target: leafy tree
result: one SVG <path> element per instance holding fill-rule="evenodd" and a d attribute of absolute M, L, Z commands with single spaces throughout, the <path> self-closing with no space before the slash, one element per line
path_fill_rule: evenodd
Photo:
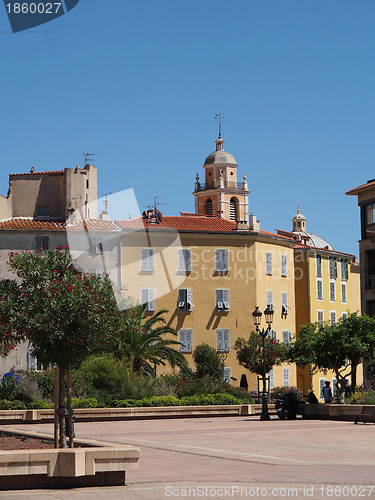
<path fill-rule="evenodd" d="M 195 374 L 198 378 L 202 378 L 207 376 L 222 381 L 224 374 L 224 365 L 219 356 L 216 350 L 212 347 L 205 343 L 203 343 L 196 346 L 192 354 L 193 359 L 195 364 Z"/>
<path fill-rule="evenodd" d="M 365 315 L 359 316 L 355 313 L 350 313 L 347 318 L 343 318 L 336 324 L 331 325 L 316 323 L 301 326 L 299 335 L 292 344 L 288 352 L 288 359 L 302 367 L 311 363 L 313 372 L 322 369 L 329 369 L 334 371 L 339 387 L 345 387 L 345 378 L 351 375 L 352 385 L 356 386 L 356 375 L 357 367 L 363 359 L 375 359 L 375 318 L 369 317 Z M 347 361 L 349 361 L 349 374 L 348 372 Z"/>
<path fill-rule="evenodd" d="M 234 347 L 239 364 L 243 366 L 251 372 L 259 375 L 263 375 L 263 359 L 262 336 L 255 332 L 251 332 L 247 341 L 243 338 L 238 338 L 235 343 Z M 278 340 L 267 337 L 265 338 L 266 358 L 266 374 L 271 370 L 273 366 L 281 364 L 284 360 L 284 347 Z"/>
<path fill-rule="evenodd" d="M 68 248 L 58 247 L 58 249 L 32 252 L 10 253 L 8 263 L 11 270 L 18 275 L 18 280 L 10 280 L 2 281 L 0 287 L 1 296 L 0 305 L 0 338 L 2 342 L 4 356 L 15 343 L 26 339 L 31 342 L 33 353 L 42 365 L 56 365 L 59 369 L 60 447 L 66 447 L 65 409 L 65 374 L 70 367 L 78 366 L 88 355 L 102 347 L 106 343 L 114 328 L 114 322 L 116 318 L 117 306 L 110 282 L 108 277 L 101 278 L 77 274 L 72 265 L 72 258 Z"/>
<path fill-rule="evenodd" d="M 176 337 L 178 335 L 175 330 L 166 325 L 166 321 L 162 315 L 168 311 L 162 310 L 157 312 L 150 317 L 146 315 L 146 304 L 145 304 L 119 311 L 120 319 L 116 335 L 109 346 L 114 355 L 124 362 L 128 364 L 129 368 L 138 374 L 143 373 L 154 374 L 154 366 L 164 366 L 168 363 L 173 367 L 177 366 L 182 367 L 186 366 L 186 360 L 183 354 L 174 348 L 181 345 L 179 341 L 169 338 L 165 338 L 165 335 Z"/>

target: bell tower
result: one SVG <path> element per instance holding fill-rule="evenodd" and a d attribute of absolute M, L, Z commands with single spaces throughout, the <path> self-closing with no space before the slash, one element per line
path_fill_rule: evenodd
<path fill-rule="evenodd" d="M 248 204 L 248 196 L 250 192 L 248 189 L 246 174 L 244 174 L 241 182 L 237 182 L 237 171 L 238 165 L 233 155 L 224 149 L 224 141 L 221 136 L 221 124 L 219 121 L 219 134 L 218 138 L 215 142 L 217 149 L 206 158 L 203 166 L 204 170 L 204 183 L 201 183 L 197 173 L 194 193 L 195 201 L 195 213 L 197 214 L 217 216 L 234 222 L 241 221 L 248 223 L 248 217 L 249 213 Z"/>

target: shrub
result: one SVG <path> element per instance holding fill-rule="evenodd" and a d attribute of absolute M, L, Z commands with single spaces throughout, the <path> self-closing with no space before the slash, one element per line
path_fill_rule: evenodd
<path fill-rule="evenodd" d="M 302 392 L 299 388 L 295 387 L 274 387 L 276 388 L 270 390 L 270 401 L 274 401 L 279 398 L 283 395 L 287 393 L 292 392 L 295 394 L 297 400 L 302 400 Z"/>
<path fill-rule="evenodd" d="M 10 410 L 20 410 L 27 409 L 27 408 L 26 404 L 22 401 L 18 400 L 14 400 L 10 402 L 9 407 Z"/>
<path fill-rule="evenodd" d="M 223 380 L 224 370 L 224 365 L 215 349 L 207 344 L 204 343 L 197 345 L 192 354 L 193 359 L 196 367 L 195 374 L 197 378 L 200 378 L 208 376 L 214 379 L 221 381 Z"/>
<path fill-rule="evenodd" d="M 27 408 L 32 409 L 52 409 L 54 408 L 54 404 L 49 402 L 45 400 L 37 400 L 27 404 Z"/>
<path fill-rule="evenodd" d="M 73 398 L 72 401 L 72 407 L 75 408 L 98 408 L 98 403 L 97 399 L 93 398 L 87 398 L 81 399 L 77 398 Z"/>
<path fill-rule="evenodd" d="M 3 399 L 1 400 L 0 401 L 0 410 L 8 410 L 10 407 L 10 401 Z"/>

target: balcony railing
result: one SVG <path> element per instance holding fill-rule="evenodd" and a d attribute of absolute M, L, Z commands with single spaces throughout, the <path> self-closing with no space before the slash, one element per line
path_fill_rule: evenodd
<path fill-rule="evenodd" d="M 219 181 L 215 182 L 199 183 L 196 183 L 196 186 L 195 191 L 203 191 L 211 189 L 215 189 L 219 187 Z M 235 189 L 242 189 L 242 182 L 224 181 L 223 182 L 223 186 L 224 188 Z"/>

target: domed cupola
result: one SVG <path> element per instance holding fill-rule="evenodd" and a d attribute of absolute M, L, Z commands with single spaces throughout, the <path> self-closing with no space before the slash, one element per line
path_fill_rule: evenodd
<path fill-rule="evenodd" d="M 293 224 L 293 232 L 298 232 L 305 231 L 306 229 L 306 218 L 300 213 L 300 209 L 298 205 L 297 213 L 293 218 L 292 220 Z"/>
<path fill-rule="evenodd" d="M 324 249 L 333 250 L 333 247 L 326 240 L 319 236 L 315 234 L 306 231 L 306 218 L 300 213 L 300 209 L 298 206 L 297 214 L 292 218 L 293 226 L 293 233 L 296 234 L 299 239 L 307 245 L 312 247 Z"/>

